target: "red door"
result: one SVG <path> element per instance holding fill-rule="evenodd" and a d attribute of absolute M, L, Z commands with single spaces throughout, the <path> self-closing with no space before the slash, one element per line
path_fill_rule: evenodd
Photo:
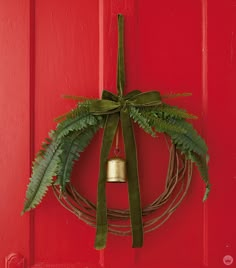
<path fill-rule="evenodd" d="M 0 0 L 0 70 L 1 150 L 0 159 L 2 173 L 1 180 L 0 211 L 1 215 L 0 227 L 0 266 L 11 268 L 77 268 L 94 267 L 111 268 L 121 267 L 204 268 L 236 267 L 236 219 L 234 210 L 236 181 L 235 172 L 235 107 L 234 103 L 236 80 L 236 1 L 230 0 L 175 1 L 113 0 L 90 1 L 66 0 Z M 99 97 L 103 88 L 115 92 L 116 83 L 117 29 L 117 12 L 125 15 L 125 53 L 127 92 L 134 89 L 145 91 L 156 89 L 162 93 L 191 92 L 193 97 L 170 100 L 171 104 L 180 106 L 199 116 L 199 120 L 194 122 L 195 126 L 208 142 L 210 155 L 210 173 L 212 189 L 209 199 L 206 203 L 202 204 L 203 185 L 196 170 L 187 196 L 181 205 L 166 223 L 154 232 L 145 234 L 144 247 L 140 249 L 131 249 L 131 238 L 109 235 L 107 248 L 101 252 L 93 249 L 95 230 L 77 219 L 58 203 L 51 190 L 37 209 L 20 217 L 33 158 L 50 129 L 55 127 L 54 118 L 72 108 L 76 104 L 60 97 L 64 94 L 93 97 Z M 141 192 L 143 205 L 151 202 L 162 190 L 166 172 L 167 150 L 164 140 L 150 138 L 136 127 L 136 136 L 138 147 Z M 81 192 L 95 203 L 101 138 L 99 134 L 80 159 L 74 170 L 73 176 Z M 109 186 L 108 191 L 108 206 L 124 206 L 127 201 L 126 188 Z"/>

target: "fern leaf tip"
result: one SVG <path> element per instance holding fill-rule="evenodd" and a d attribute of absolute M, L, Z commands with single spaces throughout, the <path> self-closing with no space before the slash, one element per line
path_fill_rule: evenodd
<path fill-rule="evenodd" d="M 211 186 L 209 183 L 206 187 L 205 193 L 203 198 L 203 202 L 205 202 L 208 198 L 211 188 Z"/>
<path fill-rule="evenodd" d="M 22 217 L 25 213 L 25 210 L 23 209 L 20 214 Z"/>
<path fill-rule="evenodd" d="M 21 216 L 22 216 L 27 212 L 31 210 L 31 207 L 29 207 L 26 200 L 26 204 L 24 206 L 23 210 L 21 212 Z"/>

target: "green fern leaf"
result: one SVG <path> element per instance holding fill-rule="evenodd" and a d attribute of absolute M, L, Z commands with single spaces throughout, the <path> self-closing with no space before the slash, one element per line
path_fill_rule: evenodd
<path fill-rule="evenodd" d="M 47 148 L 43 156 L 41 156 L 35 160 L 35 163 L 33 167 L 33 171 L 32 176 L 30 180 L 26 194 L 26 199 L 23 211 L 23 213 L 32 209 L 36 207 L 40 203 L 42 199 L 45 195 L 49 186 L 53 183 L 53 178 L 57 173 L 59 157 L 62 152 L 58 143 L 52 142 Z"/>
<path fill-rule="evenodd" d="M 155 137 L 155 132 L 153 130 L 148 118 L 147 118 L 144 116 L 142 114 L 139 110 L 140 109 L 131 106 L 129 110 L 129 114 L 130 116 L 134 121 L 134 122 L 138 123 L 138 124 L 142 129 L 153 137 Z"/>
<path fill-rule="evenodd" d="M 166 104 L 162 104 L 158 106 L 157 106 L 155 110 L 159 117 L 167 119 L 165 118 L 187 119 L 196 119 L 198 118 L 194 115 L 189 113 L 185 110 L 177 107 L 178 106 L 171 106 Z"/>
<path fill-rule="evenodd" d="M 37 153 L 35 159 L 33 163 L 33 168 L 36 168 L 37 164 L 38 166 L 39 164 L 44 157 L 44 155 L 45 155 L 48 148 L 52 142 L 53 134 L 54 136 L 54 131 L 53 130 L 48 133 L 49 137 L 45 138 L 45 140 L 42 144 L 41 146 L 43 148 L 37 152 L 39 153 Z"/>
<path fill-rule="evenodd" d="M 74 161 L 78 160 L 79 156 L 80 156 L 80 152 L 83 152 L 90 142 L 99 128 L 99 125 L 84 129 L 83 131 L 72 133 L 72 135 L 67 136 L 62 139 L 62 144 L 61 148 L 63 152 L 60 156 L 60 168 L 58 174 L 58 181 L 61 187 L 61 190 L 64 191 L 65 189 L 66 184 L 70 181 L 71 174 L 74 162 Z"/>
<path fill-rule="evenodd" d="M 101 122 L 103 118 L 100 116 L 95 116 L 88 113 L 86 113 L 73 118 L 69 118 L 59 124 L 58 125 L 56 132 L 56 139 L 60 139 L 68 134 L 73 131 L 79 131 L 83 129 L 85 129 L 90 126 L 97 125 L 100 120 Z"/>
<path fill-rule="evenodd" d="M 207 199 L 210 191 L 211 185 L 210 186 L 208 171 L 207 160 L 208 154 L 206 157 L 197 155 L 198 154 L 193 153 L 189 153 L 187 156 L 191 161 L 195 163 L 198 169 L 201 176 L 201 177 L 205 183 L 206 184 L 206 188 L 203 200 L 204 202 Z"/>
<path fill-rule="evenodd" d="M 164 98 L 172 98 L 185 97 L 192 96 L 192 93 L 171 93 L 167 94 L 162 94 L 161 97 Z"/>
<path fill-rule="evenodd" d="M 152 124 L 157 132 L 166 133 L 170 132 L 181 133 L 186 133 L 186 131 L 184 127 L 176 120 L 172 118 L 167 118 L 165 119 L 160 117 L 156 114 L 152 114 L 150 117 L 150 122 L 151 120 Z"/>
<path fill-rule="evenodd" d="M 176 106 L 171 106 L 167 104 L 163 103 L 155 107 L 140 107 L 139 109 L 142 114 L 146 112 L 148 117 L 148 113 L 155 113 L 159 118 L 166 119 L 171 119 L 169 118 L 178 119 L 197 119 L 197 116 L 194 115 L 187 112 L 187 111 Z"/>
<path fill-rule="evenodd" d="M 206 185 L 206 189 L 205 194 L 203 200 L 206 200 L 210 191 L 210 186 L 208 172 L 206 157 L 207 157 L 207 147 L 205 141 L 198 134 L 191 124 L 186 121 L 184 117 L 188 118 L 188 114 L 184 114 L 186 112 L 176 107 L 172 107 L 163 105 L 161 105 L 153 109 L 142 109 L 138 110 L 138 117 L 143 119 L 144 117 L 149 124 L 149 125 L 154 127 L 157 132 L 163 132 L 170 136 L 177 149 L 178 149 L 188 157 L 191 161 L 195 163 L 200 173 L 200 174 Z"/>
<path fill-rule="evenodd" d="M 153 129 L 154 128 L 156 132 L 165 133 L 169 132 L 186 133 L 186 131 L 182 125 L 177 123 L 177 119 L 166 116 L 163 115 L 163 113 L 159 113 L 156 108 L 148 109 L 139 109 L 136 108 L 137 111 L 138 109 L 139 116 L 143 118 L 143 122 L 145 119 L 151 127 Z"/>
<path fill-rule="evenodd" d="M 172 131 L 166 132 L 172 139 L 174 143 L 177 147 L 182 153 L 194 152 L 199 155 L 204 156 L 207 154 L 207 150 L 208 150 L 206 143 L 193 127 L 191 124 L 183 120 L 176 120 L 176 121 L 180 126 L 184 128 L 186 132 L 185 133 L 173 132 Z"/>
<path fill-rule="evenodd" d="M 167 115 L 167 110 L 169 111 L 172 109 L 168 107 L 166 111 L 162 111 L 161 113 L 157 112 L 159 108 L 155 108 L 154 110 L 146 109 L 140 109 L 131 107 L 130 111 L 130 115 L 134 120 L 134 121 L 139 123 L 142 128 L 147 129 L 146 132 L 148 132 L 150 128 L 154 127 L 155 131 L 165 133 L 170 136 L 173 142 L 182 153 L 194 152 L 198 154 L 203 156 L 207 154 L 207 147 L 205 142 L 193 127 L 193 126 L 184 119 L 178 118 L 180 112 L 175 108 L 172 110 L 176 112 L 175 117 Z"/>

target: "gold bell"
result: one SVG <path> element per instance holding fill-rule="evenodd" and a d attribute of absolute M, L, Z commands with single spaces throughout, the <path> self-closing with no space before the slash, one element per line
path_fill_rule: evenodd
<path fill-rule="evenodd" d="M 107 182 L 126 182 L 126 163 L 124 159 L 117 157 L 116 157 L 108 160 L 107 165 Z"/>

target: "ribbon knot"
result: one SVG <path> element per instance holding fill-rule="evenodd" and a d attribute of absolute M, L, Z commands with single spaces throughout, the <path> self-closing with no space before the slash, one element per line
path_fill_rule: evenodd
<path fill-rule="evenodd" d="M 102 115 L 111 114 L 119 112 L 124 109 L 125 109 L 129 106 L 139 107 L 156 106 L 161 104 L 161 97 L 159 92 L 155 91 L 144 92 L 142 93 L 141 91 L 137 90 L 132 91 L 125 96 L 118 96 L 106 90 L 103 90 L 102 97 L 102 99 L 93 101 L 90 107 L 90 112 L 93 114 L 98 115 Z"/>
<path fill-rule="evenodd" d="M 122 97 L 119 102 L 120 104 L 120 110 L 126 110 L 127 108 L 128 101 L 123 99 Z"/>

